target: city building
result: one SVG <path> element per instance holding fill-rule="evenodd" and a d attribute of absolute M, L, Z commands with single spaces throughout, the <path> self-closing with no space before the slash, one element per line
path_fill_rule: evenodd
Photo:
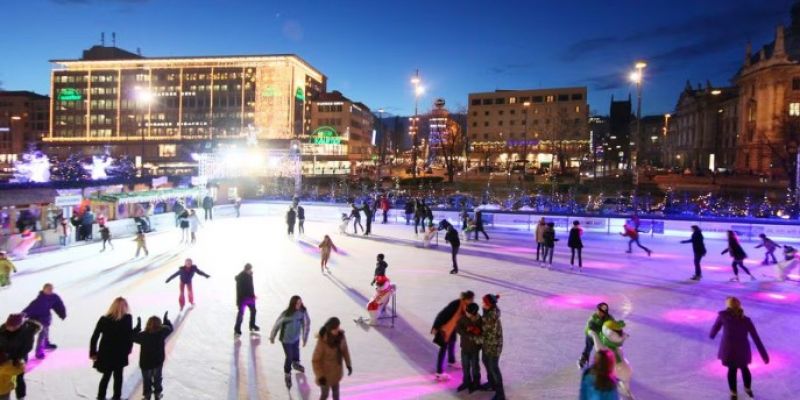
<path fill-rule="evenodd" d="M 367 162 L 372 162 L 372 156 L 378 154 L 373 142 L 373 134 L 375 130 L 375 118 L 368 107 L 362 103 L 354 101 L 344 96 L 338 90 L 328 93 L 322 93 L 311 103 L 310 122 L 306 125 L 308 140 L 303 144 L 302 154 L 306 156 L 311 155 L 313 160 L 311 164 L 304 162 L 303 169 L 304 174 L 322 175 L 327 174 L 343 174 L 350 173 L 351 165 Z"/>
<path fill-rule="evenodd" d="M 326 90 L 326 77 L 298 56 L 289 54 L 269 55 L 168 57 L 146 57 L 114 47 L 94 46 L 79 59 L 55 60 L 51 77 L 50 130 L 44 141 L 47 153 L 61 158 L 77 151 L 90 155 L 108 153 L 114 156 L 126 155 L 136 158 L 138 164 L 151 173 L 193 174 L 197 167 L 192 154 L 210 151 L 220 145 L 255 141 L 268 148 L 288 148 L 292 140 L 308 141 L 311 131 L 311 103 Z"/>
<path fill-rule="evenodd" d="M 43 137 L 48 133 L 49 116 L 49 97 L 28 91 L 0 91 L 0 166 L 7 167 L 17 160 L 19 155 L 31 147 L 39 148 Z"/>
<path fill-rule="evenodd" d="M 603 168 L 612 170 L 619 169 L 624 169 L 628 167 L 630 159 L 631 137 L 632 125 L 635 121 L 632 111 L 632 103 L 629 95 L 627 100 L 616 101 L 612 95 L 610 106 L 608 121 L 608 135 L 600 141 L 603 148 Z"/>
<path fill-rule="evenodd" d="M 738 89 L 738 124 L 740 131 L 737 145 L 736 168 L 741 171 L 749 171 L 785 177 L 794 175 L 794 155 L 800 142 L 800 134 L 797 129 L 800 115 L 800 2 L 795 2 L 791 9 L 791 23 L 787 29 L 782 26 L 777 27 L 774 41 L 765 45 L 753 54 L 748 43 L 743 65 L 734 77 L 734 81 Z"/>
<path fill-rule="evenodd" d="M 560 167 L 578 167 L 583 157 L 589 153 L 588 115 L 587 92 L 586 87 L 528 90 L 498 90 L 493 92 L 473 93 L 469 94 L 467 125 L 470 154 L 470 158 L 486 164 L 493 163 L 502 165 L 510 161 L 523 160 L 538 166 L 549 166 L 554 156 Z"/>
<path fill-rule="evenodd" d="M 665 146 L 663 146 L 664 160 L 667 167 L 697 171 L 706 171 L 729 170 L 734 168 L 738 111 L 738 90 L 734 87 L 714 87 L 708 82 L 704 88 L 700 83 L 694 89 L 688 81 L 680 96 L 674 112 L 670 115 Z"/>
<path fill-rule="evenodd" d="M 663 167 L 663 149 L 666 137 L 665 130 L 667 119 L 662 115 L 652 115 L 648 116 L 643 116 L 641 120 L 641 136 L 639 140 L 640 149 L 638 153 L 639 160 L 638 167 L 654 167 L 659 168 Z"/>

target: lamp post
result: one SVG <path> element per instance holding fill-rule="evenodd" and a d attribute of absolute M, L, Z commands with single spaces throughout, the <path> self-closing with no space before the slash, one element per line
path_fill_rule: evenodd
<path fill-rule="evenodd" d="M 641 60 L 635 63 L 635 71 L 630 74 L 630 80 L 636 84 L 637 90 L 637 104 L 636 125 L 635 136 L 633 142 L 634 149 L 631 151 L 631 155 L 629 165 L 631 167 L 633 175 L 634 186 L 638 185 L 638 169 L 637 162 L 641 133 L 641 116 L 642 94 L 643 71 L 647 64 Z"/>
<path fill-rule="evenodd" d="M 419 75 L 419 70 L 417 69 L 413 78 L 412 76 L 411 82 L 414 87 L 415 102 L 414 115 L 412 122 L 413 131 L 411 132 L 412 136 L 412 178 L 417 178 L 418 136 L 419 119 L 418 114 L 418 104 L 419 98 L 424 92 L 424 87 L 421 86 L 421 81 Z"/>

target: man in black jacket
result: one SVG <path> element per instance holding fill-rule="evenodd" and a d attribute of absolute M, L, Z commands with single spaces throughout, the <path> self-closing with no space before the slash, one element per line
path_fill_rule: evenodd
<path fill-rule="evenodd" d="M 214 202 L 212 197 L 208 195 L 203 198 L 202 203 L 202 207 L 204 210 L 204 220 L 213 220 L 213 210 Z"/>
<path fill-rule="evenodd" d="M 373 281 L 371 282 L 371 286 L 375 284 L 378 276 L 386 277 L 386 269 L 388 268 L 388 264 L 385 262 L 385 258 L 384 254 L 378 254 L 376 264 Z"/>
<path fill-rule="evenodd" d="M 692 280 L 699 281 L 702 277 L 700 262 L 702 258 L 706 255 L 706 249 L 704 243 L 704 238 L 701 229 L 696 225 L 692 225 L 691 228 L 693 232 L 691 238 L 687 240 L 681 241 L 681 243 L 691 243 L 693 251 L 695 272 L 691 279 Z"/>
<path fill-rule="evenodd" d="M 243 270 L 236 277 L 236 291 L 237 297 L 236 301 L 238 309 L 234 332 L 236 336 L 241 336 L 241 326 L 245 307 L 249 308 L 250 316 L 249 325 L 251 332 L 257 332 L 261 329 L 256 325 L 256 309 L 255 305 L 256 297 L 254 291 L 252 264 L 246 263 Z"/>
<path fill-rule="evenodd" d="M 364 232 L 365 236 L 370 234 L 371 232 L 371 227 L 373 220 L 373 210 L 370 209 L 369 204 L 369 200 L 368 200 L 364 202 L 363 209 L 366 219 L 366 229 Z"/>
<path fill-rule="evenodd" d="M 40 329 L 40 325 L 36 322 L 31 320 L 27 320 L 24 314 L 21 313 L 17 314 L 10 314 L 5 324 L 0 327 L 0 359 L 10 360 L 15 363 L 22 363 L 27 362 L 29 352 L 33 349 L 35 336 Z M 26 395 L 26 385 L 23 374 L 16 376 L 16 385 L 15 392 L 17 399 L 23 399 Z"/>
<path fill-rule="evenodd" d="M 458 232 L 455 227 L 448 223 L 444 224 L 444 226 L 447 230 L 445 237 L 445 241 L 451 244 L 452 268 L 449 274 L 457 274 L 458 272 L 457 256 L 460 246 L 460 240 Z M 446 222 L 446 219 L 441 222 Z"/>
<path fill-rule="evenodd" d="M 482 211 L 476 209 L 475 214 L 475 230 L 474 232 L 475 236 L 475 240 L 478 241 L 478 234 L 482 232 L 486 240 L 489 240 L 489 237 L 484 228 L 484 222 L 482 218 Z"/>
<path fill-rule="evenodd" d="M 455 356 L 456 330 L 458 321 L 465 315 L 466 306 L 474 301 L 474 293 L 471 291 L 461 292 L 460 298 L 451 302 L 437 314 L 432 327 L 431 333 L 434 337 L 433 342 L 440 347 L 437 359 L 436 372 L 437 379 L 441 379 L 443 371 L 443 362 L 446 354 L 448 357 L 448 364 L 455 365 Z"/>

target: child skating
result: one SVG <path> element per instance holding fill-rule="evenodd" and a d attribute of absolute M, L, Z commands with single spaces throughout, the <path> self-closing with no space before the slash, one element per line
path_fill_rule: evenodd
<path fill-rule="evenodd" d="M 190 304 L 194 306 L 193 290 L 192 285 L 192 281 L 195 274 L 198 274 L 206 278 L 210 278 L 210 276 L 204 272 L 200 270 L 197 266 L 193 264 L 192 259 L 187 258 L 183 266 L 179 268 L 177 272 L 176 272 L 167 279 L 165 283 L 169 283 L 173 279 L 180 276 L 180 288 L 179 303 L 181 312 L 184 308 L 185 302 L 184 292 L 188 289 L 188 299 Z"/>
<path fill-rule="evenodd" d="M 16 273 L 17 271 L 16 267 L 8 257 L 6 251 L 0 251 L 0 288 L 6 287 L 11 285 L 11 279 L 10 277 L 11 273 Z"/>
<path fill-rule="evenodd" d="M 133 241 L 136 242 L 137 247 L 136 250 L 135 257 L 139 257 L 140 251 L 144 250 L 145 256 L 149 256 L 149 252 L 146 246 L 145 233 L 140 231 L 136 235 Z"/>
<path fill-rule="evenodd" d="M 101 252 L 106 250 L 106 242 L 110 246 L 113 251 L 114 247 L 111 241 L 111 233 L 109 229 L 106 225 L 101 225 L 99 230 L 101 235 L 102 243 L 102 247 Z"/>
<path fill-rule="evenodd" d="M 750 277 L 752 281 L 757 280 L 744 265 L 743 261 L 747 256 L 740 243 L 734 231 L 728 229 L 727 233 L 728 243 L 728 247 L 720 253 L 722 254 L 729 253 L 733 260 L 731 265 L 735 276 L 729 280 L 732 282 L 739 282 L 739 273 L 738 268 L 743 269 Z"/>
<path fill-rule="evenodd" d="M 339 233 L 342 234 L 346 234 L 346 230 L 349 225 L 350 219 L 349 215 L 345 213 L 341 213 L 341 222 L 339 226 Z"/>
<path fill-rule="evenodd" d="M 331 254 L 331 250 L 338 252 L 338 250 L 328 235 L 325 235 L 324 238 L 318 247 L 321 249 L 321 272 L 324 274 L 326 270 L 330 273 L 330 271 L 327 265 Z"/>
<path fill-rule="evenodd" d="M 163 398 L 162 374 L 162 370 L 165 359 L 165 346 L 167 337 L 173 332 L 173 326 L 168 318 L 168 314 L 166 311 L 163 317 L 163 321 L 156 316 L 151 316 L 148 320 L 144 331 L 141 331 L 141 319 L 137 317 L 137 325 L 134 329 L 133 342 L 140 344 L 140 356 L 139 365 L 141 369 L 143 381 L 143 400 L 159 400 Z"/>
<path fill-rule="evenodd" d="M 782 247 L 768 237 L 763 233 L 758 235 L 762 242 L 754 248 L 765 248 L 765 254 L 763 262 L 762 260 L 762 265 L 777 264 L 778 262 L 774 254 L 777 248 L 781 248 Z"/>

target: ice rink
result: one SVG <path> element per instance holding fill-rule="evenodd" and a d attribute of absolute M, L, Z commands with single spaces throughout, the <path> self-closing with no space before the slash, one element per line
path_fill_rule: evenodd
<path fill-rule="evenodd" d="M 134 316 L 145 318 L 168 311 L 178 325 L 168 344 L 164 391 L 166 399 L 316 399 L 320 395 L 310 370 L 313 339 L 301 351 L 301 360 L 308 369 L 307 375 L 295 374 L 291 391 L 284 387 L 281 346 L 269 344 L 268 331 L 291 295 L 300 294 L 308 308 L 314 333 L 329 316 L 341 317 L 353 359 L 354 374 L 341 382 L 343 399 L 490 399 L 492 393 L 456 394 L 461 370 L 450 370 L 451 381 L 437 384 L 433 377 L 437 349 L 428 331 L 437 312 L 467 288 L 479 295 L 499 293 L 506 344 L 500 362 L 509 399 L 577 399 L 580 375 L 576 363 L 584 342 L 583 326 L 598 301 L 609 302 L 613 316 L 627 321 L 626 354 L 634 369 L 633 391 L 638 399 L 727 399 L 725 371 L 716 358 L 718 340 L 708 338 L 710 327 L 726 296 L 740 296 L 747 314 L 753 319 L 773 361 L 764 366 L 755 354 L 753 387 L 757 398 L 777 400 L 800 397 L 798 330 L 800 326 L 800 287 L 797 282 L 775 282 L 773 268 L 758 265 L 762 254 L 754 242 L 742 242 L 758 282 L 730 283 L 729 257 L 720 255 L 724 242 L 709 239 L 703 281 L 692 283 L 691 246 L 674 238 L 641 240 L 655 252 L 649 257 L 638 249 L 625 255 L 626 240 L 618 235 L 586 234 L 583 273 L 569 272 L 566 236 L 560 232 L 553 271 L 535 265 L 535 245 L 531 233 L 489 231 L 491 241 L 463 242 L 459 276 L 450 275 L 450 249 L 441 236 L 437 248 L 423 249 L 411 226 L 374 224 L 371 237 L 338 235 L 338 224 L 308 219 L 303 237 L 287 238 L 281 218 L 249 216 L 238 219 L 220 218 L 201 227 L 197 245 L 180 245 L 178 231 L 158 232 L 148 235 L 149 257 L 133 258 L 135 244 L 130 237 L 114 239 L 115 249 L 100 253 L 100 244 L 80 245 L 66 250 L 37 254 L 17 263 L 12 288 L 0 291 L 0 315 L 22 310 L 45 282 L 51 282 L 66 303 L 69 318 L 52 322 L 51 340 L 60 347 L 41 362 L 32 360 L 27 377 L 30 400 L 94 399 L 100 375 L 91 368 L 87 350 L 94 324 L 117 295 L 128 298 Z M 377 253 L 383 252 L 389 265 L 387 274 L 398 287 L 397 302 L 399 317 L 394 327 L 362 328 L 351 320 L 366 315 L 365 304 L 374 291 L 370 286 Z M 260 337 L 246 335 L 234 341 L 235 297 L 234 277 L 246 262 L 254 264 Z M 178 313 L 178 282 L 163 283 L 189 257 L 212 278 L 195 277 L 195 307 Z M 124 396 L 134 400 L 142 397 L 137 345 L 125 371 Z M 332 276 L 320 274 L 317 244 L 328 233 L 341 251 L 331 257 Z"/>

